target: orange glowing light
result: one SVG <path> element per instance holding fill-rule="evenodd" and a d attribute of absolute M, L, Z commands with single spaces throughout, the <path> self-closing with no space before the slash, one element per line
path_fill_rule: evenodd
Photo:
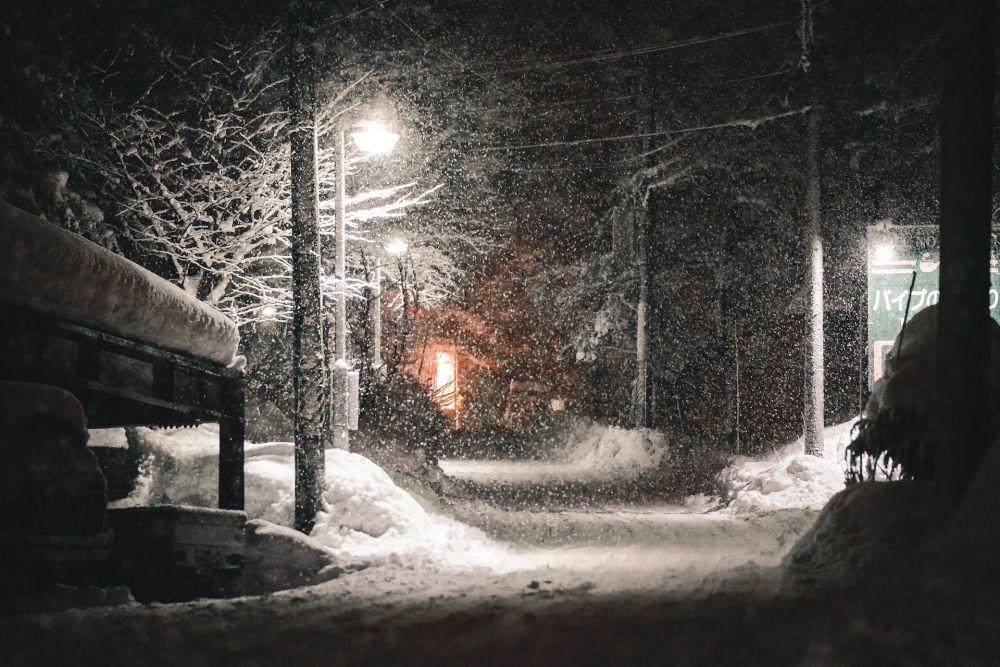
<path fill-rule="evenodd" d="M 437 397 L 438 403 L 443 410 L 456 410 L 456 370 L 454 357 L 448 352 L 437 352 L 436 359 L 434 386 L 434 392 Z"/>

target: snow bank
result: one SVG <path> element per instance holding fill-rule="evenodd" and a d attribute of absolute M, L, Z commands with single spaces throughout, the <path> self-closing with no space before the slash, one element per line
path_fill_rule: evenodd
<path fill-rule="evenodd" d="M 506 550 L 477 529 L 425 510 L 414 497 L 396 485 L 385 472 L 365 457 L 341 450 L 326 450 L 325 465 L 326 490 L 323 497 L 323 506 L 310 537 L 339 557 L 373 563 L 395 563 L 411 567 L 489 567 L 503 558 Z M 214 507 L 217 497 L 217 427 L 208 425 L 193 429 L 156 430 L 137 429 L 138 438 L 150 454 L 135 493 L 126 502 L 132 504 L 177 503 Z M 250 519 L 261 519 L 282 526 L 292 526 L 294 510 L 294 474 L 292 443 L 268 443 L 247 446 L 245 470 L 246 510 Z"/>
<path fill-rule="evenodd" d="M 574 423 L 567 431 L 556 438 L 544 460 L 487 460 L 443 459 L 438 462 L 442 470 L 450 477 L 481 484 L 498 484 L 532 486 L 548 483 L 566 483 L 586 481 L 605 481 L 627 479 L 658 468 L 667 451 L 666 438 L 662 433 L 602 425 L 580 420 Z"/>
<path fill-rule="evenodd" d="M 556 459 L 582 467 L 597 470 L 636 471 L 658 467 L 666 452 L 666 437 L 661 433 L 650 430 L 622 428 L 591 423 L 582 428 L 574 429 L 569 437 L 565 439 L 561 449 L 556 455 Z"/>
<path fill-rule="evenodd" d="M 345 563 L 330 549 L 298 531 L 260 519 L 249 520 L 246 527 L 247 555 L 240 592 L 244 594 L 256 594 L 307 585 L 313 585 L 336 578 L 348 571 L 358 569 L 357 565 Z"/>
<path fill-rule="evenodd" d="M 834 496 L 824 508 L 813 526 L 793 547 L 783 560 L 783 577 L 787 586 L 805 585 L 809 587 L 850 586 L 867 574 L 893 563 L 899 564 L 902 556 L 912 551 L 931 525 L 931 484 L 925 482 L 896 481 L 892 482 L 865 482 L 854 485 Z"/>
<path fill-rule="evenodd" d="M 5 268 L 0 274 L 0 299 L 44 313 L 227 365 L 236 359 L 239 335 L 236 325 L 220 312 L 145 269 L 77 235 L 0 200 L 0 264 Z"/>
<path fill-rule="evenodd" d="M 827 428 L 824 432 L 824 454 L 822 458 L 803 454 L 803 442 L 801 438 L 782 447 L 763 459 L 753 460 L 744 458 L 738 459 L 720 474 L 719 481 L 724 502 L 728 505 L 726 512 L 738 514 L 752 514 L 792 508 L 820 509 L 845 486 L 845 473 L 844 450 L 849 443 L 855 422 L 851 421 Z"/>

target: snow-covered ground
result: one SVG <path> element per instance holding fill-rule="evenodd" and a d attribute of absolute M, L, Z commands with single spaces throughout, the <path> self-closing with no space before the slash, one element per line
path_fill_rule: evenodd
<path fill-rule="evenodd" d="M 322 509 L 310 537 L 317 543 L 343 559 L 377 564 L 402 563 L 409 567 L 487 567 L 502 560 L 503 547 L 486 537 L 482 532 L 439 513 L 428 512 L 415 497 L 398 487 L 383 470 L 363 456 L 332 448 L 326 451 L 325 466 L 326 487 Z M 138 434 L 152 453 L 135 492 L 119 505 L 167 503 L 214 507 L 217 499 L 217 427 L 208 425 L 193 429 L 156 430 L 138 429 Z M 246 510 L 250 519 L 261 519 L 283 526 L 292 526 L 294 507 L 294 479 L 293 446 L 289 443 L 248 444 L 246 448 L 245 481 Z"/>
<path fill-rule="evenodd" d="M 337 558 L 360 557 L 370 566 L 324 582 L 257 597 L 84 610 L 0 620 L 0 633 L 16 663 L 68 654 L 94 661 L 112 651 L 120 663 L 199 664 L 339 661 L 352 664 L 554 664 L 552 657 L 574 655 L 573 664 L 662 664 L 687 655 L 687 664 L 739 664 L 752 655 L 768 664 L 799 663 L 838 664 L 869 636 L 855 620 L 860 606 L 850 607 L 850 619 L 835 618 L 827 601 L 769 596 L 779 590 L 776 564 L 818 516 L 813 506 L 823 494 L 835 492 L 835 462 L 815 476 L 796 474 L 797 444 L 791 443 L 763 461 L 736 461 L 728 473 L 744 482 L 744 504 L 723 505 L 724 498 L 693 498 L 683 505 L 593 504 L 582 509 L 510 509 L 471 499 L 446 508 L 423 504 L 397 487 L 378 467 L 359 456 L 335 451 L 328 456 L 326 507 L 311 541 Z M 196 430 L 141 432 L 155 453 L 133 501 L 215 502 L 215 434 L 207 426 Z M 249 513 L 283 523 L 290 518 L 291 456 L 286 443 L 248 446 L 247 493 Z M 831 454 L 849 434 L 849 425 L 827 430 Z M 948 647 L 967 624 L 957 623 L 948 630 Z M 873 610 L 866 618 L 870 624 L 889 616 Z M 985 634 L 964 640 L 977 651 Z M 543 466 L 535 483 L 551 484 Z M 748 503 L 748 497 L 768 498 L 768 503 Z M 795 507 L 774 510 L 781 500 Z M 926 636 L 915 629 L 908 641 Z"/>
<path fill-rule="evenodd" d="M 324 505 L 311 536 L 313 542 L 343 561 L 368 563 L 369 569 L 343 577 L 344 582 L 373 578 L 363 589 L 375 597 L 412 594 L 434 584 L 502 595 L 535 581 L 556 589 L 625 590 L 686 588 L 741 566 L 774 567 L 791 545 L 814 521 L 820 496 L 838 491 L 825 460 L 811 464 L 822 474 L 794 477 L 798 456 L 790 453 L 793 443 L 766 461 L 739 461 L 727 473 L 742 485 L 728 509 L 720 509 L 723 498 L 693 498 L 683 505 L 653 504 L 638 506 L 597 502 L 571 511 L 542 508 L 514 510 L 475 500 L 440 506 L 421 501 L 397 486 L 384 471 L 363 456 L 338 450 L 327 451 Z M 447 474 L 543 486 L 574 478 L 625 479 L 658 466 L 667 446 L 663 435 L 587 426 L 581 439 L 558 448 L 550 461 L 515 462 L 445 462 Z M 195 429 L 139 430 L 139 436 L 153 452 L 134 494 L 121 504 L 163 502 L 215 506 L 217 435 L 213 425 Z M 248 516 L 286 526 L 292 523 L 294 471 L 291 445 L 287 442 L 247 445 L 246 490 Z M 846 426 L 830 429 L 831 440 L 844 434 Z M 773 483 L 781 475 L 789 476 L 786 484 Z M 323 584 L 333 593 L 340 584 Z"/>
<path fill-rule="evenodd" d="M 481 484 L 535 485 L 540 483 L 594 481 L 604 481 L 632 477 L 657 468 L 662 461 L 668 447 L 663 433 L 585 423 L 579 423 L 569 430 L 546 460 L 511 460 L 507 461 L 450 459 L 440 461 L 440 465 L 448 476 Z"/>
<path fill-rule="evenodd" d="M 850 441 L 856 421 L 847 422 L 826 428 L 824 434 L 824 457 L 804 455 L 804 442 L 800 438 L 759 459 L 738 458 L 720 475 L 720 485 L 723 489 L 727 512 L 738 514 L 752 514 L 792 508 L 821 509 L 831 497 L 845 487 L 845 450 Z"/>

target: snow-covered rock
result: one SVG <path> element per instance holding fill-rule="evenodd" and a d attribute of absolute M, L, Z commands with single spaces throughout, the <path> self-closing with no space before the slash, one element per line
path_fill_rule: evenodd
<path fill-rule="evenodd" d="M 919 310 L 907 324 L 904 335 L 898 336 L 886 360 L 886 375 L 874 386 L 866 408 L 866 417 L 872 419 L 881 411 L 905 408 L 926 411 L 930 410 L 936 402 L 937 381 L 937 356 L 938 304 Z M 1000 324 L 990 319 L 992 365 L 990 374 L 993 391 L 993 413 L 995 426 L 1000 424 L 1000 376 Z"/>
<path fill-rule="evenodd" d="M 105 528 L 106 492 L 105 480 L 95 457 L 86 447 L 87 432 L 83 408 L 76 398 L 59 388 L 39 384 L 2 382 L 0 386 L 0 519 L 0 532 L 17 532 L 67 534 L 101 533 Z"/>
<path fill-rule="evenodd" d="M 10 429 L 34 420 L 42 420 L 50 423 L 57 423 L 78 433 L 86 441 L 86 418 L 83 407 L 77 398 L 67 391 L 53 386 L 34 383 L 10 382 L 0 382 L 0 429 Z"/>
<path fill-rule="evenodd" d="M 241 592 L 245 594 L 256 594 L 301 586 L 317 584 L 337 577 L 348 571 L 359 569 L 359 565 L 339 559 L 330 548 L 295 530 L 260 519 L 247 521 L 246 528 L 246 558 L 241 585 Z"/>
<path fill-rule="evenodd" d="M 907 553 L 926 536 L 930 521 L 931 484 L 908 481 L 889 482 L 863 482 L 852 486 L 835 495 L 825 507 L 814 525 L 793 547 L 783 560 L 785 580 L 787 584 L 831 587 L 852 585 L 866 575 Z"/>
<path fill-rule="evenodd" d="M 0 200 L 0 264 L 5 268 L 0 274 L 0 299 L 44 313 L 227 365 L 237 360 L 239 333 L 235 324 L 222 313 L 140 266 L 54 224 L 32 215 Z"/>

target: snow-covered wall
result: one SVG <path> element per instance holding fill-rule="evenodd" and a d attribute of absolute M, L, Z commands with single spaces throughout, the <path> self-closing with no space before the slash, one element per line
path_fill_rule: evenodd
<path fill-rule="evenodd" d="M 140 266 L 66 230 L 0 200 L 0 299 L 36 311 L 227 365 L 235 360 L 240 334 L 235 324 L 222 313 Z"/>

